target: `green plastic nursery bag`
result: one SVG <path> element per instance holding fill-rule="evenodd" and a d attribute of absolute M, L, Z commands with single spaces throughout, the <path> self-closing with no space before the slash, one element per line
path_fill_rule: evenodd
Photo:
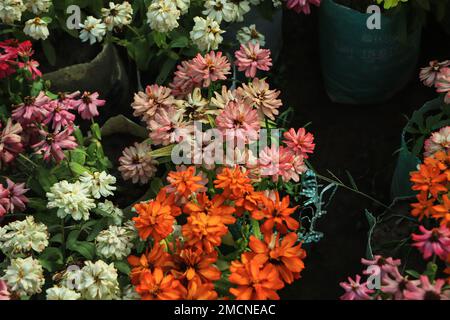
<path fill-rule="evenodd" d="M 334 102 L 353 104 L 363 104 L 380 103 L 386 101 L 407 84 L 415 72 L 420 48 L 421 30 L 420 26 L 413 28 L 409 25 L 407 10 L 405 6 L 387 14 L 381 14 L 381 29 L 370 30 L 367 26 L 367 21 L 371 15 L 360 12 L 338 4 L 331 0 L 324 0 L 321 5 L 320 12 L 320 43 L 322 69 L 327 93 Z"/>

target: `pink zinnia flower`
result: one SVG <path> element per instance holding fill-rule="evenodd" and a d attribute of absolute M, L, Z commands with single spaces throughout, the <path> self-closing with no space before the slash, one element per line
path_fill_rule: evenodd
<path fill-rule="evenodd" d="M 6 188 L 1 184 L 0 185 L 0 218 L 4 216 L 9 210 L 10 205 L 9 190 Z"/>
<path fill-rule="evenodd" d="M 438 93 L 444 93 L 446 94 L 444 99 L 445 103 L 450 104 L 450 68 L 446 67 L 447 68 L 442 68 L 440 72 L 437 76 L 436 83 L 435 85 Z"/>
<path fill-rule="evenodd" d="M 134 97 L 134 101 L 132 104 L 134 111 L 133 115 L 137 117 L 142 117 L 143 121 L 149 122 L 155 115 L 158 110 L 163 109 L 171 108 L 174 104 L 175 100 L 171 93 L 171 89 L 163 86 L 159 86 L 155 84 L 156 85 L 147 86 L 145 92 L 138 92 Z"/>
<path fill-rule="evenodd" d="M 33 122 L 41 123 L 47 114 L 46 106 L 50 103 L 50 98 L 46 96 L 44 92 L 40 92 L 37 97 L 28 97 L 24 98 L 24 102 L 21 104 L 16 106 L 12 114 L 12 118 L 16 121 L 23 125 Z"/>
<path fill-rule="evenodd" d="M 226 75 L 230 74 L 230 64 L 225 56 L 222 55 L 222 52 L 216 52 L 212 51 L 203 57 L 201 54 L 197 54 L 197 55 L 191 62 L 190 67 L 194 72 L 194 76 L 195 82 L 202 82 L 204 88 L 209 87 L 211 83 L 220 80 L 224 80 L 227 78 Z"/>
<path fill-rule="evenodd" d="M 245 76 L 249 78 L 255 78 L 257 70 L 269 71 L 272 64 L 272 60 L 270 56 L 270 49 L 261 49 L 259 43 L 254 44 L 250 42 L 246 45 L 241 45 L 240 50 L 235 52 L 235 56 L 237 60 L 236 65 L 239 71 L 245 71 Z"/>
<path fill-rule="evenodd" d="M 50 161 L 52 157 L 54 158 L 57 163 L 61 162 L 65 157 L 64 150 L 73 150 L 78 146 L 75 139 L 72 135 L 73 131 L 73 127 L 69 127 L 62 131 L 56 131 L 52 133 L 48 132 L 44 130 L 39 130 L 42 140 L 36 144 L 31 147 L 35 149 L 37 154 L 42 154 L 45 161 Z"/>
<path fill-rule="evenodd" d="M 422 253 L 424 259 L 429 259 L 433 255 L 437 255 L 440 259 L 445 260 L 450 252 L 450 230 L 444 225 L 442 225 L 438 228 L 433 228 L 432 230 L 428 230 L 422 226 L 418 226 L 422 234 L 412 234 L 412 239 L 416 242 L 411 245 L 417 247 Z"/>
<path fill-rule="evenodd" d="M 450 61 L 448 60 L 442 62 L 436 61 L 438 60 L 434 60 L 429 62 L 429 66 L 422 68 L 419 75 L 420 79 L 424 84 L 426 86 L 431 87 L 435 86 L 435 81 L 436 83 L 437 76 L 442 68 L 450 66 Z"/>
<path fill-rule="evenodd" d="M 315 146 L 314 141 L 314 137 L 311 133 L 307 133 L 305 129 L 301 127 L 296 133 L 295 129 L 291 128 L 290 130 L 284 133 L 285 140 L 283 141 L 295 154 L 303 156 L 306 159 L 308 159 L 308 154 L 314 153 Z"/>
<path fill-rule="evenodd" d="M 8 287 L 5 281 L 0 279 L 0 301 L 10 300 L 10 294 L 8 288 Z"/>
<path fill-rule="evenodd" d="M 293 10 L 297 13 L 311 14 L 311 10 L 310 5 L 320 6 L 321 0 L 288 0 L 287 3 L 287 8 Z"/>
<path fill-rule="evenodd" d="M 161 109 L 155 114 L 154 119 L 150 120 L 148 124 L 148 128 L 150 131 L 150 137 L 152 144 L 157 145 L 162 145 L 166 146 L 172 143 L 179 142 L 184 139 L 181 136 L 182 134 L 189 135 L 192 130 L 190 127 L 186 132 L 188 124 L 183 122 L 182 116 L 177 113 L 175 109 L 171 107 L 167 109 Z M 180 137 L 175 137 L 175 135 L 179 135 Z"/>
<path fill-rule="evenodd" d="M 348 277 L 348 282 L 340 282 L 340 286 L 347 292 L 339 298 L 342 300 L 370 300 L 373 298 L 369 295 L 375 292 L 372 290 L 367 288 L 367 283 L 360 283 L 361 279 L 360 275 L 356 275 L 355 281 L 350 277 Z"/>
<path fill-rule="evenodd" d="M 131 179 L 133 183 L 145 184 L 153 177 L 157 170 L 157 161 L 154 160 L 151 154 L 151 148 L 149 144 L 145 143 L 135 143 L 134 146 L 127 147 L 123 152 L 123 156 L 119 158 L 120 167 L 118 168 L 121 173 L 124 180 L 129 180 Z"/>
<path fill-rule="evenodd" d="M 381 287 L 381 291 L 386 294 L 390 294 L 396 300 L 401 300 L 404 298 L 403 293 L 407 286 L 411 281 L 401 275 L 397 267 L 393 267 L 389 269 L 389 273 L 385 273 L 382 277 L 381 281 L 382 283 Z"/>
<path fill-rule="evenodd" d="M 25 62 L 19 62 L 18 65 L 20 69 L 24 69 L 28 71 L 31 75 L 31 79 L 34 80 L 39 77 L 39 78 L 42 77 L 42 73 L 41 72 L 38 68 L 40 64 L 35 60 L 30 59 Z"/>
<path fill-rule="evenodd" d="M 73 125 L 76 117 L 71 111 L 77 107 L 78 101 L 74 99 L 80 95 L 78 91 L 71 94 L 59 93 L 57 100 L 54 100 L 45 106 L 47 110 L 47 116 L 45 120 L 44 119 L 44 124 L 48 124 L 52 123 L 52 130 L 58 131 L 62 129 Z"/>
<path fill-rule="evenodd" d="M 299 172 L 297 172 L 295 164 L 296 162 L 295 156 L 289 149 L 282 147 L 277 148 L 276 146 L 264 148 L 260 153 L 259 165 L 260 171 L 261 176 L 270 176 L 274 182 L 278 182 L 280 176 L 284 182 L 289 182 L 287 181 L 293 180 L 298 183 L 299 179 Z"/>
<path fill-rule="evenodd" d="M 397 267 L 401 265 L 401 260 L 399 259 L 393 259 L 392 257 L 384 258 L 383 256 L 379 255 L 375 255 L 373 259 L 371 260 L 366 259 L 362 258 L 361 263 L 366 266 L 377 266 L 379 267 L 381 271 L 381 275 L 388 273 L 389 273 L 394 270 L 398 268 Z M 372 274 L 366 272 L 367 270 L 362 274 Z"/>
<path fill-rule="evenodd" d="M 22 139 L 20 135 L 22 132 L 22 127 L 19 123 L 13 124 L 11 118 L 9 118 L 7 123 L 1 134 L 0 139 L 0 157 L 3 164 L 7 164 L 14 160 L 17 155 L 23 151 Z"/>
<path fill-rule="evenodd" d="M 7 179 L 7 189 L 9 192 L 8 196 L 9 200 L 9 210 L 11 213 L 15 211 L 24 211 L 28 202 L 28 198 L 24 195 L 29 189 L 25 189 L 25 183 L 22 183 L 16 184 L 8 178 Z"/>
<path fill-rule="evenodd" d="M 421 275 L 419 281 L 412 282 L 412 281 L 407 284 L 404 293 L 404 298 L 407 300 L 450 300 L 450 292 L 449 288 L 444 291 L 443 292 L 443 288 L 446 282 L 444 279 L 437 279 L 434 284 L 435 285 L 431 284 L 429 279 L 426 275 Z"/>
<path fill-rule="evenodd" d="M 427 157 L 431 156 L 437 152 L 440 151 L 444 151 L 446 152 L 450 147 L 450 126 L 447 126 L 442 128 L 437 132 L 432 133 L 431 137 L 425 141 L 424 145 L 425 151 L 424 155 Z"/>
<path fill-rule="evenodd" d="M 88 92 L 84 92 L 80 99 L 78 103 L 78 111 L 82 119 L 89 120 L 90 120 L 99 115 L 98 109 L 97 108 L 105 105 L 106 101 L 104 100 L 98 99 L 99 95 L 97 92 L 93 93 Z"/>
<path fill-rule="evenodd" d="M 172 90 L 172 94 L 178 98 L 183 98 L 187 95 L 192 92 L 195 87 L 200 87 L 202 82 L 198 82 L 195 78 L 195 74 L 192 69 L 192 60 L 187 61 L 182 61 L 180 65 L 177 66 L 177 70 L 174 74 L 175 76 L 171 84 L 169 85 Z"/>
<path fill-rule="evenodd" d="M 230 102 L 216 118 L 216 124 L 218 129 L 228 138 L 234 138 L 246 144 L 251 141 L 255 141 L 258 139 L 260 128 L 259 117 L 257 111 L 247 104 L 242 103 Z"/>

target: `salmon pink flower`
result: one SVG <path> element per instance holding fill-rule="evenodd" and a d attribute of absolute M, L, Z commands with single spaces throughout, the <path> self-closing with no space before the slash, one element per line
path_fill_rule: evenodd
<path fill-rule="evenodd" d="M 4 280 L 0 280 L 0 301 L 10 300 L 10 295 L 7 284 L 6 283 Z"/>
<path fill-rule="evenodd" d="M 260 119 L 264 119 L 264 116 L 266 116 L 272 120 L 275 120 L 275 118 L 279 113 L 278 109 L 282 106 L 282 102 L 278 98 L 281 92 L 277 90 L 270 90 L 268 83 L 263 79 L 254 78 L 252 82 L 247 85 L 242 83 L 242 88 L 237 89 L 239 95 L 241 95 L 247 104 L 251 105 L 257 109 L 260 115 Z"/>
<path fill-rule="evenodd" d="M 20 135 L 22 132 L 22 127 L 19 123 L 13 124 L 11 119 L 8 119 L 7 123 L 0 136 L 0 157 L 2 164 L 8 164 L 15 159 L 17 155 L 23 151 L 22 139 Z"/>
<path fill-rule="evenodd" d="M 434 87 L 436 82 L 437 77 L 440 72 L 442 68 L 450 66 L 450 61 L 446 60 L 447 61 L 440 62 L 436 60 L 434 60 L 429 62 L 429 66 L 422 68 L 419 75 L 420 79 L 424 84 L 426 86 L 430 87 Z"/>
<path fill-rule="evenodd" d="M 295 129 L 291 128 L 290 130 L 284 133 L 284 139 L 285 137 L 284 143 L 297 155 L 301 155 L 303 158 L 308 159 L 308 154 L 313 154 L 315 147 L 314 141 L 314 137 L 311 133 L 307 133 L 305 129 L 301 127 L 296 133 Z"/>
<path fill-rule="evenodd" d="M 311 14 L 311 10 L 310 5 L 320 6 L 321 0 L 288 0 L 287 3 L 287 8 L 293 10 L 297 13 Z"/>
<path fill-rule="evenodd" d="M 180 65 L 177 66 L 177 70 L 174 74 L 175 76 L 171 84 L 169 85 L 172 90 L 173 95 L 179 98 L 184 98 L 188 94 L 192 92 L 195 87 L 201 87 L 201 82 L 196 81 L 196 76 L 192 69 L 192 65 L 193 63 L 191 59 L 187 61 L 182 61 Z"/>
<path fill-rule="evenodd" d="M 135 143 L 134 145 L 124 149 L 122 157 L 119 158 L 120 165 L 118 169 L 121 173 L 124 180 L 129 180 L 131 179 L 133 183 L 145 184 L 154 176 L 157 171 L 157 167 L 158 162 L 154 160 L 151 154 L 151 148 L 149 144 L 145 143 Z"/>
<path fill-rule="evenodd" d="M 16 121 L 23 125 L 34 122 L 42 122 L 47 115 L 47 107 L 50 102 L 50 98 L 47 97 L 44 92 L 40 92 L 37 97 L 25 97 L 23 103 L 14 107 L 12 114 L 12 118 Z"/>
<path fill-rule="evenodd" d="M 443 67 L 437 77 L 435 87 L 436 85 L 437 91 L 438 93 L 442 93 L 446 94 L 444 99 L 445 103 L 450 104 L 450 70 L 449 66 L 444 68 Z"/>
<path fill-rule="evenodd" d="M 230 74 L 230 64 L 225 56 L 222 55 L 222 52 L 216 52 L 212 51 L 204 56 L 199 54 L 191 61 L 190 68 L 194 72 L 194 76 L 195 82 L 202 83 L 203 87 L 209 87 L 211 83 L 219 80 L 226 80 L 226 75 Z"/>
<path fill-rule="evenodd" d="M 373 298 L 369 295 L 375 292 L 368 288 L 366 282 L 360 283 L 361 279 L 360 275 L 356 275 L 355 281 L 350 277 L 348 277 L 348 282 L 341 282 L 340 285 L 345 291 L 345 294 L 340 297 L 341 300 L 370 300 Z"/>
<path fill-rule="evenodd" d="M 133 115 L 137 117 L 142 117 L 143 120 L 147 122 L 155 117 L 155 113 L 161 109 L 167 109 L 173 107 L 175 100 L 171 93 L 171 89 L 163 86 L 152 85 L 146 87 L 145 92 L 139 92 L 135 94 L 134 101 L 132 104 L 134 111 Z"/>
<path fill-rule="evenodd" d="M 93 93 L 88 92 L 84 92 L 81 97 L 78 103 L 78 111 L 82 119 L 89 120 L 90 120 L 99 115 L 98 109 L 97 108 L 105 105 L 106 101 L 104 100 L 98 99 L 99 95 L 97 92 Z"/>
<path fill-rule="evenodd" d="M 438 131 L 433 133 L 430 138 L 425 141 L 424 145 L 425 151 L 424 155 L 427 157 L 431 156 L 437 152 L 442 151 L 446 152 L 446 151 L 450 149 L 450 126 L 447 126 L 442 128 Z"/>
<path fill-rule="evenodd" d="M 58 163 L 62 161 L 65 157 L 64 150 L 73 150 L 78 146 L 75 139 L 72 135 L 73 131 L 73 127 L 69 127 L 61 131 L 55 131 L 52 133 L 41 129 L 39 132 L 41 136 L 41 141 L 32 146 L 32 148 L 36 149 L 36 153 L 42 154 L 45 161 L 49 161 L 53 158 Z"/>
<path fill-rule="evenodd" d="M 418 282 L 410 282 L 406 285 L 406 289 L 404 292 L 404 298 L 407 300 L 450 300 L 450 290 L 444 288 L 446 281 L 443 279 L 437 279 L 434 284 L 430 283 L 429 278 L 425 275 L 421 275 Z"/>
<path fill-rule="evenodd" d="M 246 45 L 241 45 L 240 50 L 235 52 L 236 61 L 236 65 L 239 71 L 245 71 L 245 76 L 249 78 L 255 78 L 257 70 L 269 71 L 272 64 L 272 60 L 270 56 L 270 49 L 261 49 L 259 43 L 253 44 L 255 43 L 250 42 Z"/>
<path fill-rule="evenodd" d="M 416 242 L 412 245 L 418 248 L 422 253 L 424 259 L 428 259 L 434 255 L 438 256 L 441 260 L 446 260 L 447 256 L 450 252 L 450 230 L 446 226 L 442 225 L 438 228 L 435 228 L 431 230 L 427 230 L 424 226 L 418 226 L 422 234 L 412 234 L 412 239 Z"/>
<path fill-rule="evenodd" d="M 305 171 L 302 157 L 296 157 L 289 148 L 272 146 L 264 148 L 260 153 L 259 166 L 261 175 L 271 177 L 274 182 L 278 182 L 280 176 L 285 183 L 291 180 L 298 182 L 300 178 L 299 175 Z"/>

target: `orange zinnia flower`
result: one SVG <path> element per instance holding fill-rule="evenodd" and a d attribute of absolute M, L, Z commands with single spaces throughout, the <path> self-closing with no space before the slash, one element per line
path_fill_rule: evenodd
<path fill-rule="evenodd" d="M 165 270 L 174 265 L 172 260 L 170 254 L 166 252 L 163 246 L 156 242 L 153 247 L 151 251 L 145 254 L 140 257 L 134 256 L 129 256 L 127 260 L 132 268 L 130 275 L 132 285 L 137 285 L 140 281 L 141 275 L 147 271 L 152 271 L 156 266 Z"/>
<path fill-rule="evenodd" d="M 237 216 L 241 216 L 245 211 L 252 212 L 256 210 L 259 210 L 263 201 L 264 200 L 262 200 L 264 196 L 262 192 L 258 192 L 255 191 L 251 192 L 246 192 L 243 196 L 242 198 L 236 200 L 235 202 L 236 210 L 236 214 Z"/>
<path fill-rule="evenodd" d="M 217 300 L 218 296 L 217 292 L 215 291 L 214 284 L 209 282 L 207 283 L 203 283 L 199 280 L 189 281 L 187 289 L 184 288 L 183 300 Z"/>
<path fill-rule="evenodd" d="M 207 282 L 219 280 L 221 276 L 221 272 L 214 264 L 217 260 L 217 253 L 205 253 L 198 247 L 196 248 L 187 248 L 179 250 L 179 252 L 173 256 L 175 267 L 171 271 L 174 276 L 178 279 L 187 279 L 188 281 L 199 280 L 203 282 Z"/>
<path fill-rule="evenodd" d="M 142 240 L 146 240 L 151 236 L 155 241 L 159 241 L 167 237 L 173 230 L 173 226 L 175 219 L 173 215 L 171 215 L 171 208 L 168 204 L 163 204 L 155 200 L 149 202 L 137 204 L 134 207 L 139 215 L 138 217 L 134 217 L 135 226 Z"/>
<path fill-rule="evenodd" d="M 169 206 L 171 211 L 171 215 L 175 217 L 179 216 L 181 213 L 181 208 L 176 205 L 175 200 L 175 194 L 171 193 L 168 192 L 166 188 L 162 188 L 159 192 L 155 200 L 155 201 L 159 202 L 163 206 Z"/>
<path fill-rule="evenodd" d="M 428 192 L 422 192 L 418 193 L 417 198 L 418 202 L 416 203 L 411 204 L 412 209 L 411 213 L 414 217 L 418 217 L 419 221 L 420 221 L 425 217 L 429 217 L 432 212 L 432 208 L 434 204 L 435 200 L 434 198 L 428 199 Z"/>
<path fill-rule="evenodd" d="M 238 165 L 232 169 L 228 168 L 223 168 L 222 172 L 217 175 L 217 180 L 214 181 L 215 187 L 219 189 L 223 189 L 225 197 L 230 197 L 234 199 L 240 198 L 247 192 L 253 192 L 253 187 L 250 179 L 248 176 L 248 172 L 242 172 Z"/>
<path fill-rule="evenodd" d="M 418 171 L 410 173 L 411 178 L 410 179 L 414 184 L 412 188 L 413 190 L 422 191 L 428 191 L 432 194 L 434 198 L 437 198 L 439 192 L 446 192 L 447 188 L 442 184 L 447 182 L 447 176 L 441 172 L 441 170 L 436 166 L 421 164 Z"/>
<path fill-rule="evenodd" d="M 174 279 L 173 275 L 164 275 L 162 268 L 155 268 L 153 272 L 148 271 L 142 274 L 141 280 L 140 284 L 136 288 L 136 292 L 141 296 L 142 300 L 180 300 L 183 296 L 183 288 L 180 282 Z"/>
<path fill-rule="evenodd" d="M 228 232 L 228 228 L 223 224 L 220 216 L 209 216 L 202 212 L 193 214 L 187 218 L 188 222 L 182 228 L 182 233 L 186 240 L 186 244 L 189 246 L 200 246 L 206 253 L 210 253 L 214 251 L 214 247 L 221 245 L 221 238 Z"/>
<path fill-rule="evenodd" d="M 187 199 L 192 193 L 205 191 L 204 185 L 198 183 L 204 179 L 200 176 L 195 175 L 195 167 L 191 166 L 184 171 L 173 171 L 169 173 L 167 179 L 170 184 L 170 187 L 174 189 L 177 193 L 179 195 Z"/>
<path fill-rule="evenodd" d="M 442 198 L 442 203 L 433 207 L 433 211 L 432 215 L 434 219 L 440 220 L 442 225 L 445 225 L 449 226 L 450 224 L 450 200 L 448 196 L 449 195 L 443 195 Z"/>
<path fill-rule="evenodd" d="M 299 222 L 290 216 L 295 212 L 295 210 L 299 207 L 289 208 L 290 201 L 289 196 L 284 197 L 280 202 L 279 192 L 275 192 L 275 200 L 265 197 L 262 198 L 264 206 L 261 210 L 256 210 L 252 212 L 252 217 L 257 220 L 261 220 L 266 219 L 261 228 L 264 233 L 272 233 L 274 227 L 283 234 L 286 234 L 288 229 L 293 231 L 297 230 L 300 226 Z"/>
<path fill-rule="evenodd" d="M 249 246 L 256 255 L 256 257 L 261 259 L 262 261 L 272 263 L 277 270 L 279 274 L 286 283 L 291 284 L 296 279 L 298 279 L 300 273 L 304 268 L 304 264 L 302 260 L 306 257 L 306 252 L 302 249 L 300 244 L 295 245 L 298 239 L 297 235 L 294 233 L 288 233 L 282 240 L 280 244 L 279 239 L 279 235 L 271 234 L 266 234 L 264 237 L 264 241 L 258 240 L 255 236 L 251 236 L 250 239 Z"/>
<path fill-rule="evenodd" d="M 279 277 L 277 270 L 272 264 L 263 264 L 261 259 L 253 255 L 243 254 L 240 261 L 233 261 L 230 268 L 231 274 L 229 277 L 230 282 L 238 286 L 235 288 L 231 288 L 230 293 L 234 295 L 237 300 L 278 300 L 279 297 L 276 291 L 284 287 L 284 283 Z"/>
<path fill-rule="evenodd" d="M 192 201 L 186 204 L 184 208 L 185 213 L 190 214 L 203 212 L 213 216 L 217 216 L 221 217 L 222 223 L 227 224 L 232 224 L 237 220 L 233 217 L 233 213 L 236 211 L 233 207 L 225 205 L 226 198 L 222 195 L 215 195 L 210 201 L 206 193 L 202 193 L 197 195 L 196 202 Z"/>

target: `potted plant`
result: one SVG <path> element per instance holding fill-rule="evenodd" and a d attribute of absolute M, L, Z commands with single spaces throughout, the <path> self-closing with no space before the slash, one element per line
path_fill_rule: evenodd
<path fill-rule="evenodd" d="M 381 103 L 390 98 L 407 84 L 415 70 L 418 59 L 421 37 L 421 31 L 427 10 L 435 10 L 438 16 L 446 9 L 431 2 L 410 0 L 406 2 L 375 0 L 360 1 L 342 0 L 324 0 L 321 5 L 320 12 L 320 47 L 323 77 L 328 95 L 334 102 L 352 104 L 372 104 Z M 370 5 L 382 5 L 376 11 L 368 10 Z M 371 25 L 370 19 L 380 19 L 380 25 Z"/>

